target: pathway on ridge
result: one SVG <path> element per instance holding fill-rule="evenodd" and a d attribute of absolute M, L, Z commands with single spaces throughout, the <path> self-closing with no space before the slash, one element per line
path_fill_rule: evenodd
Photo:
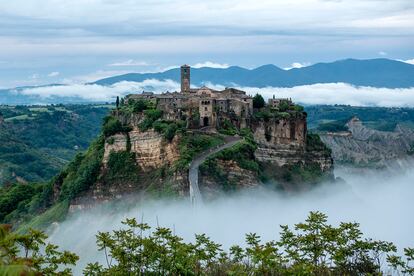
<path fill-rule="evenodd" d="M 198 204 L 202 202 L 201 194 L 199 188 L 198 181 L 198 177 L 199 167 L 207 158 L 216 153 L 223 150 L 233 146 L 237 143 L 242 140 L 242 137 L 228 136 L 225 139 L 225 144 L 220 145 L 216 147 L 208 149 L 197 156 L 193 159 L 190 165 L 189 173 L 190 193 L 190 199 L 193 205 Z"/>

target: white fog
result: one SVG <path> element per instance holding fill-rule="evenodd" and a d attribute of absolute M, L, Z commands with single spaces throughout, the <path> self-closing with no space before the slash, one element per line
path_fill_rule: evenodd
<path fill-rule="evenodd" d="M 413 199 L 414 191 L 414 171 L 408 168 L 406 170 L 389 174 L 379 171 L 373 171 L 362 173 L 354 173 L 338 168 L 334 174 L 344 179 L 346 183 L 334 184 L 326 183 L 313 190 L 296 195 L 289 195 L 267 191 L 248 191 L 229 197 L 221 198 L 194 209 L 187 200 L 171 202 L 161 201 L 141 202 L 137 199 L 136 204 L 119 203 L 109 206 L 101 206 L 71 215 L 69 219 L 51 229 L 50 241 L 59 245 L 63 248 L 76 252 L 80 257 L 75 273 L 80 274 L 83 268 L 88 262 L 103 261 L 104 257 L 103 252 L 98 252 L 95 242 L 95 234 L 99 231 L 108 231 L 120 228 L 122 219 L 130 217 L 142 218 L 153 227 L 157 225 L 174 229 L 175 233 L 183 237 L 188 241 L 193 241 L 194 233 L 205 233 L 215 241 L 223 244 L 224 248 L 237 243 L 243 244 L 245 233 L 254 232 L 260 234 L 264 241 L 278 239 L 279 225 L 284 224 L 292 225 L 304 220 L 310 211 L 318 210 L 327 214 L 330 223 L 335 225 L 341 221 L 358 221 L 366 237 L 394 242 L 400 250 L 404 247 L 414 247 L 412 236 L 414 203 Z"/>

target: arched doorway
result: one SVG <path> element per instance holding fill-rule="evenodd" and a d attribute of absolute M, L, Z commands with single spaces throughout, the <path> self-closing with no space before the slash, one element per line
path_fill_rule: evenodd
<path fill-rule="evenodd" d="M 208 126 L 209 125 L 209 121 L 208 117 L 204 117 L 203 120 L 203 126 Z"/>

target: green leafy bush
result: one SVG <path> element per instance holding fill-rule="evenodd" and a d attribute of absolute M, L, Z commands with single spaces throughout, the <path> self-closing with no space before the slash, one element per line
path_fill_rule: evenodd
<path fill-rule="evenodd" d="M 166 128 L 164 134 L 164 138 L 169 141 L 172 141 L 175 136 L 176 132 L 178 128 L 178 126 L 174 123 L 170 123 Z"/>
<path fill-rule="evenodd" d="M 106 116 L 108 117 L 105 117 L 102 131 L 105 137 L 108 137 L 113 135 L 119 133 L 127 132 L 131 130 L 131 128 L 127 126 L 123 126 L 121 122 L 116 118 L 111 116 Z"/>
<path fill-rule="evenodd" d="M 105 176 L 108 180 L 131 179 L 137 179 L 138 166 L 136 164 L 135 157 L 135 153 L 126 151 L 119 152 L 112 152 L 110 153 L 107 165 L 107 171 Z"/>

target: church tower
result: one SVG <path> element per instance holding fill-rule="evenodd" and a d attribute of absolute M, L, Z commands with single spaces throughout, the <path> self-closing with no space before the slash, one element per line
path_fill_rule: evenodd
<path fill-rule="evenodd" d="M 190 66 L 186 65 L 182 65 L 184 66 L 181 66 L 181 92 L 189 92 L 190 90 Z"/>

